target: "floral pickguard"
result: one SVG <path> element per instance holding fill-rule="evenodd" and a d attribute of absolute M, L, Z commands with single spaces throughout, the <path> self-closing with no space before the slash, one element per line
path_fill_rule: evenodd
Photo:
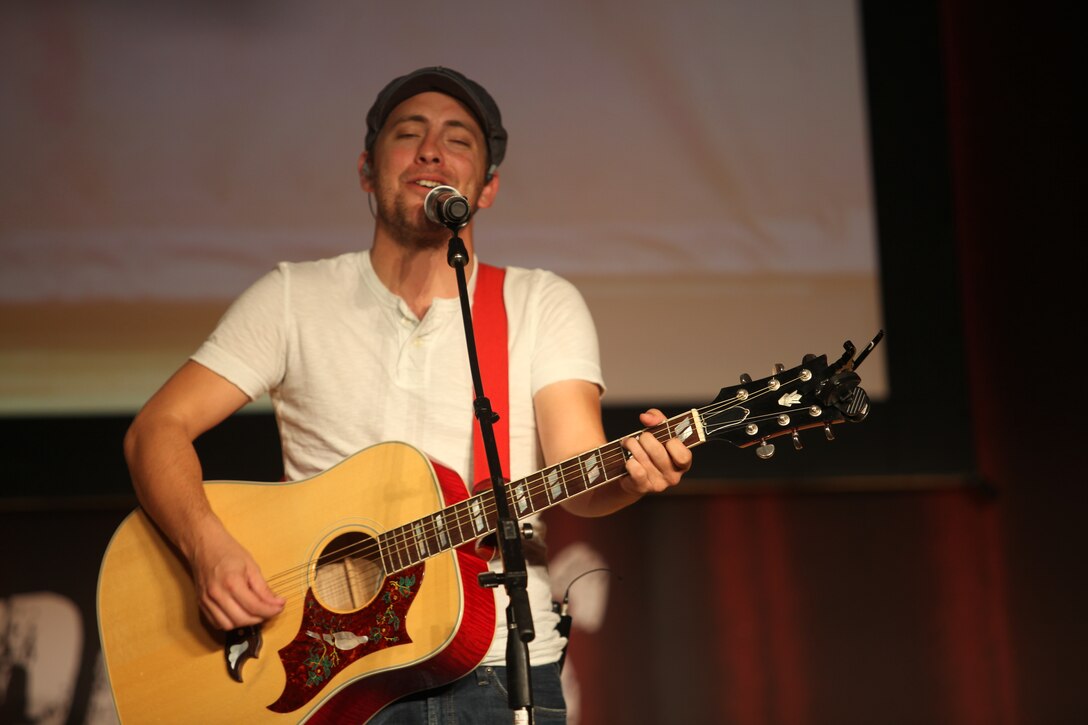
<path fill-rule="evenodd" d="M 319 603 L 310 588 L 306 594 L 301 625 L 294 639 L 278 652 L 286 673 L 286 686 L 279 699 L 268 707 L 271 711 L 283 713 L 294 711 L 308 702 L 339 672 L 364 656 L 389 647 L 411 642 L 404 625 L 405 618 L 422 582 L 425 565 L 419 564 L 386 578 L 381 589 L 370 605 L 358 611 L 344 614 L 331 613 Z"/>

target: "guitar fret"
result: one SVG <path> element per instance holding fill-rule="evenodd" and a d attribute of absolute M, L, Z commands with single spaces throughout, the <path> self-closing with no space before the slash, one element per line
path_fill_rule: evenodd
<path fill-rule="evenodd" d="M 613 442 L 600 449 L 602 453 L 601 459 L 607 463 L 604 464 L 605 476 L 605 480 L 612 480 L 620 477 L 626 474 L 626 458 L 625 449 L 620 442 Z"/>
<path fill-rule="evenodd" d="M 424 530 L 424 520 L 419 520 L 414 523 L 412 529 L 412 533 L 414 540 L 414 548 L 417 553 L 419 561 L 427 558 L 431 555 L 430 538 Z"/>
<path fill-rule="evenodd" d="M 448 529 L 442 511 L 431 516 L 425 517 L 410 524 L 404 531 L 406 537 L 404 551 L 413 554 L 408 563 L 410 565 L 426 559 L 452 547 Z"/>
<path fill-rule="evenodd" d="M 400 527 L 401 534 L 400 549 L 402 561 L 402 568 L 410 566 L 414 564 L 416 560 L 413 558 L 412 551 L 414 543 L 410 524 Z"/>
<path fill-rule="evenodd" d="M 446 530 L 446 526 L 441 513 L 437 513 L 434 518 L 435 522 L 435 528 L 437 535 L 437 542 L 439 551 L 450 548 L 450 540 Z"/>
<path fill-rule="evenodd" d="M 533 510 L 538 511 L 549 507 L 551 503 L 544 477 L 540 472 L 530 475 L 525 479 L 527 487 L 530 493 L 530 498 Z"/>
<path fill-rule="evenodd" d="M 581 484 L 581 488 L 569 495 L 575 495 L 584 491 L 600 483 L 604 480 L 604 463 L 600 456 L 600 451 L 596 450 L 591 452 L 580 459 L 580 476 L 573 481 Z"/>
<path fill-rule="evenodd" d="M 688 440 L 695 432 L 695 423 L 691 411 L 682 415 L 677 418 L 678 423 L 673 431 L 670 435 L 678 439 L 687 446 Z"/>
<path fill-rule="evenodd" d="M 563 486 L 560 473 L 560 467 L 556 466 L 546 472 L 543 477 L 545 488 L 550 504 L 553 504 L 565 498 Z"/>
<path fill-rule="evenodd" d="M 400 543 L 399 548 L 402 568 L 411 566 L 415 561 L 412 555 L 413 539 L 410 523 L 401 527 L 398 527 Z"/>
<path fill-rule="evenodd" d="M 440 540 L 440 533 L 437 527 L 438 521 L 438 517 L 433 516 L 429 518 L 430 526 L 425 530 L 426 534 L 426 541 L 427 557 L 443 552 L 443 547 Z"/>
<path fill-rule="evenodd" d="M 473 528 L 474 534 L 478 536 L 484 534 L 487 530 L 487 523 L 481 500 L 482 496 L 478 497 L 474 497 L 470 502 L 470 523 Z"/>
<path fill-rule="evenodd" d="M 391 571 L 392 565 L 388 543 L 385 534 L 379 534 L 378 539 L 379 556 L 384 571 L 387 572 Z"/>
<path fill-rule="evenodd" d="M 404 568 L 404 555 L 402 535 L 400 535 L 401 527 L 386 532 L 389 542 L 390 565 L 389 572 L 396 571 Z"/>
<path fill-rule="evenodd" d="M 410 525 L 405 525 L 398 528 L 399 548 L 398 546 L 401 569 L 410 566 L 414 563 L 411 552 L 412 550 L 412 539 Z"/>
<path fill-rule="evenodd" d="M 489 490 L 482 495 L 484 502 L 483 506 L 486 531 L 491 532 L 497 530 L 498 522 L 498 508 L 495 501 L 495 497 L 493 492 Z"/>
<path fill-rule="evenodd" d="M 513 487 L 513 493 L 514 503 L 518 516 L 523 516 L 532 510 L 532 502 L 526 487 L 526 478 Z"/>
<path fill-rule="evenodd" d="M 398 566 L 396 545 L 392 531 L 387 531 L 381 537 L 383 542 L 387 560 L 386 571 L 391 572 L 399 568 Z"/>
<path fill-rule="evenodd" d="M 456 526 L 457 541 L 455 545 L 460 545 L 473 539 L 470 523 L 469 505 L 468 502 L 462 502 L 454 505 Z"/>
<path fill-rule="evenodd" d="M 397 569 L 395 558 L 395 551 L 393 543 L 388 531 L 380 537 L 382 543 L 384 568 L 386 572 L 391 572 Z"/>

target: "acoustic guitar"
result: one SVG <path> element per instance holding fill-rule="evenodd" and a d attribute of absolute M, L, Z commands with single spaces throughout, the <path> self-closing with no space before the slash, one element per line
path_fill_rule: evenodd
<path fill-rule="evenodd" d="M 230 723 L 365 722 L 389 703 L 409 693 L 451 682 L 474 669 L 490 647 L 495 625 L 494 594 L 477 582 L 488 566 L 475 545 L 496 529 L 496 503 L 493 489 L 470 496 L 458 476 L 410 445 L 393 441 L 366 448 L 313 478 L 287 483 L 208 481 L 204 486 L 212 508 L 261 565 L 273 589 L 288 602 L 282 612 L 262 625 L 222 633 L 203 620 L 186 562 L 140 508 L 120 523 L 102 559 L 97 598 L 101 646 L 121 723 Z M 842 357 L 830 366 L 824 356 L 807 356 L 800 366 L 754 381 L 743 375 L 741 384 L 723 389 L 713 403 L 678 414 L 648 431 L 661 441 L 674 438 L 691 447 L 716 438 L 755 449 L 764 459 L 773 453 L 773 439 L 822 426 L 830 438 L 832 424 L 865 419 L 870 406 L 855 369 L 872 345 L 856 360 L 849 341 Z M 626 450 L 619 439 L 505 485 L 508 509 L 520 520 L 625 475 Z"/>

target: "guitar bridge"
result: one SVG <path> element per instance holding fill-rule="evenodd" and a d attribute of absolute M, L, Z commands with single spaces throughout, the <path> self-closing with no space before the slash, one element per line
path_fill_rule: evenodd
<path fill-rule="evenodd" d="M 251 658 L 257 658 L 262 644 L 261 629 L 259 625 L 237 628 L 226 633 L 224 653 L 228 673 L 232 679 L 239 683 L 243 682 L 241 671 L 243 664 Z"/>

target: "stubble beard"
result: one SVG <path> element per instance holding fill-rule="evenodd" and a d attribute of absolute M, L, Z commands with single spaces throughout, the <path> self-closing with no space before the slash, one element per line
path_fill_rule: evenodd
<path fill-rule="evenodd" d="M 414 201 L 391 193 L 387 194 L 376 192 L 378 221 L 399 245 L 409 250 L 426 251 L 440 248 L 448 242 L 449 231 L 425 218 L 421 205 L 417 206 Z"/>

